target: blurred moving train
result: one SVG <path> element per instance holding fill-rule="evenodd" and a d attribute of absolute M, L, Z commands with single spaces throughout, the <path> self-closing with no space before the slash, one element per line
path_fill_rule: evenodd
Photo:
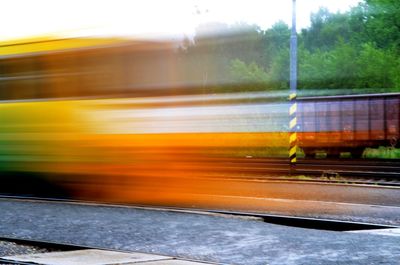
<path fill-rule="evenodd" d="M 170 200 L 194 192 L 210 190 L 211 184 L 200 186 L 194 179 L 212 174 L 218 158 L 242 155 L 262 149 L 269 145 L 286 150 L 287 141 L 286 134 L 279 129 L 287 124 L 285 104 L 278 103 L 268 109 L 264 101 L 268 93 L 203 95 L 204 87 L 188 82 L 183 82 L 179 75 L 175 44 L 167 42 L 80 38 L 75 39 L 55 39 L 31 40 L 0 45 L 0 92 L 0 157 L 1 193 L 16 194 L 38 194 L 42 196 L 63 196 L 77 198 L 148 203 L 149 200 L 166 203 Z M 271 120 L 265 126 L 260 120 Z"/>
<path fill-rule="evenodd" d="M 117 39 L 78 38 L 74 39 L 44 39 L 0 44 L 0 171 L 3 182 L 7 179 L 10 185 L 2 185 L 0 193 L 18 191 L 15 186 L 22 182 L 22 176 L 34 176 L 60 187 L 71 197 L 158 204 L 185 200 L 190 194 L 218 190 L 229 193 L 223 182 L 210 181 L 205 183 L 198 180 L 217 175 L 214 171 L 221 161 L 234 157 L 288 157 L 288 102 L 280 96 L 273 97 L 267 92 L 250 92 L 210 94 L 207 88 L 185 78 L 174 43 Z M 390 144 L 395 145 L 399 136 L 399 110 L 400 94 L 382 94 L 327 97 L 309 97 L 299 99 L 298 132 L 300 146 L 309 157 L 322 150 L 333 156 L 349 150 L 355 156 L 359 156 L 364 148 Z M 48 193 L 51 188 L 44 186 Z M 53 192 L 60 196 L 59 190 Z"/>

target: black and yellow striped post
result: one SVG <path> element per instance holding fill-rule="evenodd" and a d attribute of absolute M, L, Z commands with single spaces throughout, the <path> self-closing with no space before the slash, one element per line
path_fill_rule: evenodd
<path fill-rule="evenodd" d="M 289 115 L 289 150 L 290 170 L 290 174 L 294 173 L 296 165 L 297 159 L 297 110 L 296 93 L 291 93 L 289 97 L 290 102 Z"/>
<path fill-rule="evenodd" d="M 290 90 L 289 99 L 290 103 L 289 114 L 289 154 L 290 172 L 290 176 L 295 172 L 296 168 L 297 157 L 296 153 L 297 149 L 297 104 L 296 100 L 297 96 L 297 42 L 296 19 L 296 0 L 292 0 L 292 24 L 290 44 Z"/>

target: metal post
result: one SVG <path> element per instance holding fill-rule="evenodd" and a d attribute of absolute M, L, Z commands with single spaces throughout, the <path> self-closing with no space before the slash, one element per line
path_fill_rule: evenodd
<path fill-rule="evenodd" d="M 289 115 L 290 119 L 289 126 L 290 131 L 289 140 L 289 145 L 290 175 L 291 175 L 295 172 L 297 159 L 296 153 L 297 149 L 297 114 L 296 116 L 297 108 L 296 98 L 297 96 L 297 42 L 296 19 L 296 0 L 292 0 L 292 24 L 290 42 L 290 92 L 289 96 L 290 104 Z"/>

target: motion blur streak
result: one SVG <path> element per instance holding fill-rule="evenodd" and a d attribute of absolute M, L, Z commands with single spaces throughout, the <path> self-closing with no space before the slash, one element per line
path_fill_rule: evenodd
<path fill-rule="evenodd" d="M 0 43 L 0 194 L 59 197 L 110 202 L 209 207 L 234 207 L 257 210 L 261 203 L 258 198 L 268 198 L 274 191 L 255 177 L 285 172 L 284 163 L 264 165 L 259 158 L 288 158 L 288 138 L 289 115 L 288 93 L 284 89 L 267 92 L 269 83 L 259 83 L 243 78 L 234 82 L 219 73 L 214 55 L 219 52 L 207 46 L 212 40 L 196 44 L 199 51 L 192 53 L 173 42 L 107 38 L 41 39 Z M 365 149 L 389 145 L 393 151 L 400 138 L 400 93 L 395 93 L 298 97 L 297 133 L 299 146 L 298 156 L 317 157 L 324 151 L 326 157 L 338 157 L 345 153 L 352 158 L 361 158 Z M 196 62 L 205 55 L 207 68 Z M 227 38 L 234 44 L 237 39 Z"/>
<path fill-rule="evenodd" d="M 44 39 L 20 41 L 0 45 L 1 86 L 0 123 L 0 170 L 2 181 L 1 193 L 61 197 L 112 202 L 176 205 L 201 203 L 200 197 L 207 195 L 242 195 L 247 192 L 237 183 L 227 184 L 227 178 L 238 175 L 241 171 L 231 166 L 235 158 L 275 156 L 287 157 L 287 105 L 262 92 L 234 92 L 223 84 L 221 93 L 213 92 L 213 86 L 205 86 L 203 81 L 188 78 L 184 73 L 186 67 L 178 62 L 175 43 L 116 39 L 82 39 Z M 206 199 L 203 203 L 207 204 L 215 199 Z"/>
<path fill-rule="evenodd" d="M 26 102 L 1 104 L 2 119 L 8 119 L 7 126 L 2 126 L 1 140 L 5 148 L 2 158 L 4 169 L 11 171 L 45 172 L 49 176 L 65 176 L 57 179 L 61 185 L 72 191 L 74 197 L 89 199 L 135 201 L 140 193 L 146 198 L 154 198 L 154 194 L 177 196 L 181 193 L 210 192 L 215 181 L 205 182 L 197 178 L 208 177 L 217 172 L 223 176 L 217 166 L 225 166 L 222 158 L 264 155 L 268 152 L 283 150 L 287 142 L 286 134 L 279 131 L 280 124 L 285 124 L 278 115 L 273 115 L 269 120 L 266 112 L 267 105 L 250 104 L 246 107 L 241 105 L 149 108 L 126 106 L 119 107 L 118 100 L 80 100 L 70 101 Z M 276 114 L 284 115 L 285 106 L 270 106 L 276 109 Z M 275 127 L 275 132 L 265 132 L 266 127 Z M 229 187 L 221 185 L 220 190 L 228 193 Z M 270 150 L 262 147 L 268 145 Z"/>

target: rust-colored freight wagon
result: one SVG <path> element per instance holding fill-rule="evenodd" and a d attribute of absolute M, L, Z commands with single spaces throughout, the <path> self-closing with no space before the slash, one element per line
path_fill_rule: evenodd
<path fill-rule="evenodd" d="M 307 156 L 313 156 L 318 152 L 324 152 L 329 156 L 336 156 L 343 152 L 351 152 L 353 157 L 360 157 L 366 147 L 393 146 L 398 145 L 400 121 L 400 93 L 387 93 L 385 94 L 373 94 L 318 97 L 304 97 L 299 99 L 299 142 L 304 151 Z"/>

